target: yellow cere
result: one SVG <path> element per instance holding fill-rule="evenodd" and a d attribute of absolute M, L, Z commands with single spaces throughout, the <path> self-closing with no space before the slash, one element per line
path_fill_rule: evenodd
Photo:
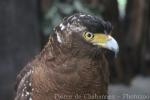
<path fill-rule="evenodd" d="M 83 36 L 85 40 L 95 45 L 104 46 L 108 40 L 108 35 L 107 35 L 103 33 L 96 33 L 86 32 L 82 34 L 84 35 Z"/>
<path fill-rule="evenodd" d="M 91 41 L 93 43 L 106 43 L 108 40 L 108 36 L 104 34 L 96 33 L 95 32 L 94 37 Z"/>

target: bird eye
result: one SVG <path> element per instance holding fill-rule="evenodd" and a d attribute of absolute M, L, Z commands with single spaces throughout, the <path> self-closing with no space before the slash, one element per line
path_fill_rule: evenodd
<path fill-rule="evenodd" d="M 95 36 L 93 34 L 89 32 L 85 32 L 83 35 L 83 36 L 86 40 L 90 40 Z"/>

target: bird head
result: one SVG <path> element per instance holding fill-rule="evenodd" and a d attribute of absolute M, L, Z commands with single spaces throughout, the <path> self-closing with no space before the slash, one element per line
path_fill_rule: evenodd
<path fill-rule="evenodd" d="M 60 44 L 65 45 L 69 47 L 71 47 L 73 46 L 81 50 L 81 52 L 84 48 L 84 52 L 91 52 L 89 51 L 89 50 L 93 50 L 94 48 L 99 49 L 99 52 L 101 49 L 105 49 L 110 51 L 114 53 L 114 55 L 118 55 L 117 54 L 119 50 L 119 47 L 117 41 L 111 36 L 112 26 L 110 22 L 107 22 L 98 17 L 91 15 L 82 13 L 78 13 L 71 16 L 64 18 L 63 22 L 61 23 L 57 26 L 54 29 L 55 32 L 57 37 L 57 40 Z"/>

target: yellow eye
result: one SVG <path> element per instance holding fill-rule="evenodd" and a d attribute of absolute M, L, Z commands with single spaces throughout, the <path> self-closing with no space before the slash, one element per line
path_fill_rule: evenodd
<path fill-rule="evenodd" d="M 88 39 L 88 41 L 93 39 L 94 36 L 95 35 L 89 32 L 85 32 L 84 34 L 83 32 L 83 36 L 87 41 Z"/>

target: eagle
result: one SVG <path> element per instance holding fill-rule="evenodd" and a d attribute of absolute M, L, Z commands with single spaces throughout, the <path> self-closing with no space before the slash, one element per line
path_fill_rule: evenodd
<path fill-rule="evenodd" d="M 30 62 L 24 67 L 17 77 L 16 84 L 15 89 L 16 87 L 16 93 L 15 100 L 69 100 L 67 99 L 74 100 L 107 100 L 107 93 L 109 81 L 109 69 L 108 64 L 109 64 L 107 59 L 111 53 L 114 59 L 120 49 L 117 42 L 111 35 L 112 30 L 112 26 L 110 22 L 104 20 L 96 16 L 83 13 L 76 13 L 72 15 L 63 19 L 63 21 L 53 29 L 54 34 L 50 36 L 48 41 L 43 50 Z"/>

